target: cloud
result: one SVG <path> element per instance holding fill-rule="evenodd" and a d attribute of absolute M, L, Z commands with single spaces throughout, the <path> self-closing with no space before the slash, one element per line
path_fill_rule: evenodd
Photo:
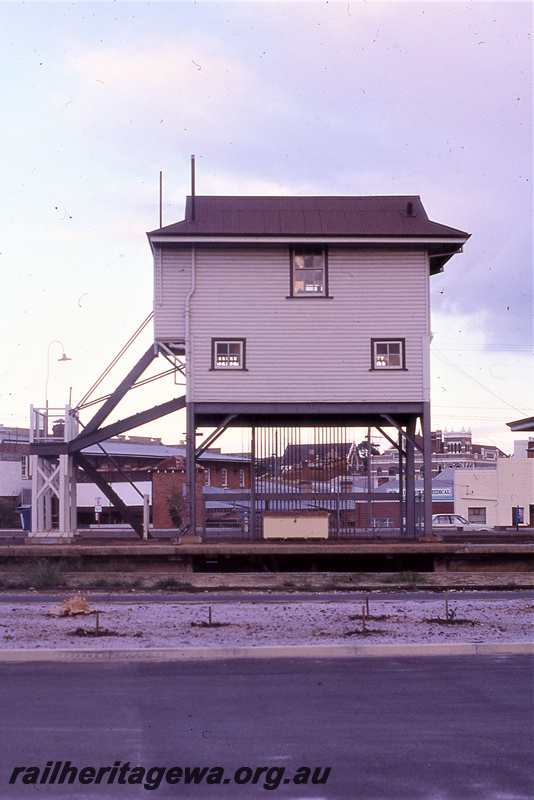
<path fill-rule="evenodd" d="M 129 335 L 130 322 L 150 304 L 150 252 L 143 232 L 158 225 L 158 170 L 164 173 L 164 223 L 180 219 L 189 185 L 189 155 L 197 153 L 197 192 L 229 194 L 420 194 L 431 219 L 471 232 L 464 254 L 456 257 L 431 282 L 435 326 L 445 342 L 454 329 L 459 353 L 476 345 L 481 360 L 499 346 L 503 359 L 514 366 L 530 339 L 532 314 L 532 191 L 531 187 L 532 95 L 531 7 L 525 3 L 336 2 L 324 3 L 139 3 L 10 4 L 0 9 L 0 69 L 4 102 L 3 221 L 9 233 L 1 247 L 11 282 L 4 287 L 7 337 L 14 330 L 26 363 L 25 386 L 41 356 L 35 354 L 35 342 L 62 338 L 67 329 L 94 368 Z M 509 370 L 510 393 L 525 402 L 524 374 Z M 128 321 L 115 315 L 117 302 L 129 312 Z M 83 309 L 76 304 L 81 292 L 88 292 Z M 80 380 L 84 381 L 89 362 L 84 361 Z M 23 310 L 14 313 L 24 293 Z"/>

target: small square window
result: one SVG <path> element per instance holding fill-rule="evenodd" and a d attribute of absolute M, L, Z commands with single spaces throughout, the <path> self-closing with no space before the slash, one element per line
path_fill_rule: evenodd
<path fill-rule="evenodd" d="M 245 370 L 245 339 L 240 339 L 224 340 L 212 339 L 212 369 L 218 369 Z"/>
<path fill-rule="evenodd" d="M 486 524 L 486 507 L 468 507 L 468 522 L 473 523 Z"/>
<path fill-rule="evenodd" d="M 405 369 L 405 339 L 371 339 L 372 365 L 372 370 L 401 370 Z"/>
<path fill-rule="evenodd" d="M 315 246 L 306 245 L 302 246 L 294 246 L 291 255 L 291 297 L 323 297 L 327 295 L 327 281 L 326 252 L 324 246 Z"/>

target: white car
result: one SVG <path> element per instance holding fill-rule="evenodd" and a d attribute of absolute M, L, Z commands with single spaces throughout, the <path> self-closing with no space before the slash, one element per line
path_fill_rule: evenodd
<path fill-rule="evenodd" d="M 451 531 L 460 529 L 466 531 L 486 531 L 490 530 L 487 525 L 476 523 L 471 523 L 462 516 L 455 514 L 438 514 L 432 516 L 432 528 L 438 530 L 447 530 Z"/>

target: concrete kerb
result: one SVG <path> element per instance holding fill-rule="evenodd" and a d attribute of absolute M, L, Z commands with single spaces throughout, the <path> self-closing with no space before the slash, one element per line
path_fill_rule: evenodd
<path fill-rule="evenodd" d="M 325 646 L 321 645 L 226 647 L 123 649 L 90 650 L 86 649 L 67 650 L 63 649 L 31 649 L 7 650 L 0 652 L 0 663 L 61 662 L 65 663 L 116 662 L 159 662 L 203 660 L 302 658 L 312 659 L 335 658 L 440 656 L 493 655 L 534 655 L 534 642 L 488 643 L 467 643 L 356 645 Z"/>

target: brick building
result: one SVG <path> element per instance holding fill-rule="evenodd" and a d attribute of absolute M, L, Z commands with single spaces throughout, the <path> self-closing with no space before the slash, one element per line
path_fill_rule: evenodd
<path fill-rule="evenodd" d="M 151 471 L 152 479 L 152 522 L 155 528 L 164 528 L 179 527 L 185 520 L 185 505 L 183 501 L 186 491 L 186 454 L 168 457 L 160 463 Z M 204 493 L 208 494 L 210 489 L 245 491 L 250 490 L 250 475 L 249 462 L 242 456 L 225 455 L 217 451 L 208 451 L 200 457 L 200 462 L 196 467 L 196 525 L 202 527 L 204 520 Z"/>
<path fill-rule="evenodd" d="M 497 459 L 509 457 L 495 445 L 483 445 L 472 442 L 472 431 L 462 428 L 461 431 L 436 430 L 431 433 L 431 455 L 432 477 L 436 476 L 449 467 L 460 469 L 496 469 Z M 398 450 L 391 446 L 378 456 L 373 456 L 371 467 L 373 476 L 379 480 L 398 475 L 399 468 L 398 461 Z M 415 471 L 417 476 L 422 476 L 423 460 L 420 452 L 416 450 L 415 459 Z"/>

